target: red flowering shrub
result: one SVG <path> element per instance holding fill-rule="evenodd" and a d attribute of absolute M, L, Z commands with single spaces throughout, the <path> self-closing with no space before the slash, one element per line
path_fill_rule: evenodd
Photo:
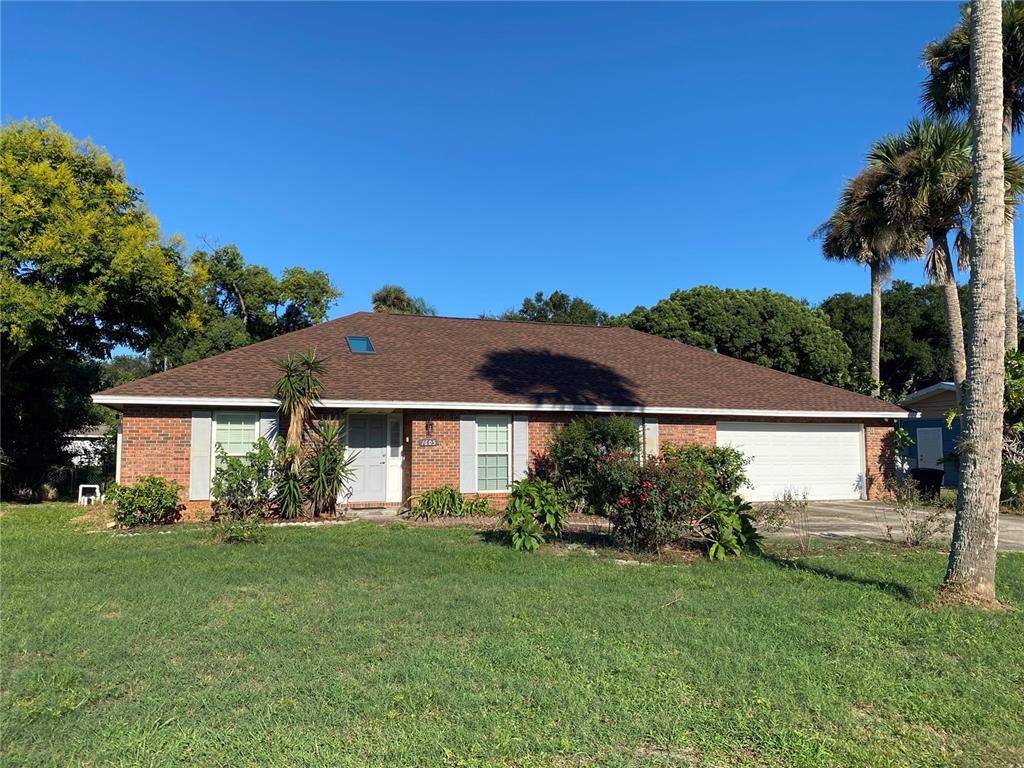
<path fill-rule="evenodd" d="M 747 514 L 750 508 L 735 493 L 744 479 L 742 474 L 743 456 L 732 449 L 700 449 L 695 451 L 668 451 L 664 457 L 651 457 L 641 463 L 631 454 L 621 453 L 610 456 L 598 469 L 592 486 L 598 490 L 619 545 L 638 551 L 657 551 L 667 545 L 705 546 L 713 557 L 737 552 L 756 545 L 758 537 Z"/>

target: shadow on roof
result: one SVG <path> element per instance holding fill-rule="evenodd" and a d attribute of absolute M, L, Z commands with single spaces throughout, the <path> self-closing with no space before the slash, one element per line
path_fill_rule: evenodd
<path fill-rule="evenodd" d="M 522 397 L 538 404 L 635 405 L 642 405 L 635 392 L 631 381 L 613 369 L 583 358 L 540 350 L 516 349 L 490 352 L 485 362 L 476 368 L 476 375 L 491 382 L 496 389 L 507 394 Z"/>

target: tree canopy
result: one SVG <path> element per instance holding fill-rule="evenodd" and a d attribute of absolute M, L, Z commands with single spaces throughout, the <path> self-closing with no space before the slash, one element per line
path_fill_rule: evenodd
<path fill-rule="evenodd" d="M 935 285 L 914 286 L 905 281 L 894 281 L 889 289 L 884 291 L 882 305 L 881 381 L 884 390 L 897 399 L 901 395 L 936 382 L 952 380 L 952 369 L 945 316 L 945 303 L 942 287 Z M 829 297 L 820 305 L 833 328 L 839 331 L 853 352 L 855 359 L 865 359 L 868 353 L 869 333 L 871 318 L 870 298 L 868 294 L 840 293 Z M 959 288 L 962 298 L 966 299 L 966 286 Z"/>
<path fill-rule="evenodd" d="M 156 368 L 181 365 L 284 333 L 308 327 L 326 319 L 331 306 L 343 294 L 331 282 L 326 272 L 295 267 L 284 269 L 279 280 L 266 267 L 247 263 L 237 247 L 230 245 L 195 251 L 189 259 L 187 270 L 197 321 L 180 327 L 149 348 Z"/>
<path fill-rule="evenodd" d="M 676 291 L 650 308 L 638 307 L 628 314 L 616 319 L 616 323 L 657 335 L 719 352 L 736 358 L 831 384 L 850 387 L 855 386 L 856 377 L 851 365 L 851 350 L 839 332 L 830 326 L 825 313 L 787 295 L 767 290 L 722 289 L 710 286 Z"/>
<path fill-rule="evenodd" d="M 127 181 L 123 166 L 90 142 L 76 139 L 48 121 L 7 123 L 0 130 L 0 264 L 0 356 L 3 362 L 3 385 L 0 424 L 5 495 L 21 488 L 36 488 L 64 458 L 63 434 L 82 425 L 92 413 L 87 395 L 99 387 L 99 367 L 94 358 L 104 358 L 119 345 L 141 351 L 162 337 L 169 325 L 188 321 L 191 303 L 189 286 L 178 244 L 162 240 L 157 222 L 143 206 L 141 192 Z"/>
<path fill-rule="evenodd" d="M 438 312 L 422 297 L 411 297 L 405 289 L 397 285 L 389 284 L 383 286 L 371 296 L 373 311 L 382 313 L 436 316 Z"/>
<path fill-rule="evenodd" d="M 531 298 L 525 297 L 519 310 L 509 310 L 501 315 L 499 319 L 568 324 L 591 325 L 604 325 L 609 321 L 609 315 L 584 299 L 556 290 L 545 297 L 544 293 L 539 291 Z"/>
<path fill-rule="evenodd" d="M 0 285 L 4 298 L 0 313 L 4 366 L 8 372 L 23 356 L 61 349 L 103 358 L 117 345 L 142 350 L 162 334 L 169 318 L 185 314 L 189 307 L 188 285 L 179 249 L 161 239 L 158 223 L 143 206 L 141 192 L 127 182 L 123 166 L 90 142 L 76 139 L 49 122 L 23 122 L 6 124 L 0 131 L 0 195 L 5 203 L 0 208 Z"/>

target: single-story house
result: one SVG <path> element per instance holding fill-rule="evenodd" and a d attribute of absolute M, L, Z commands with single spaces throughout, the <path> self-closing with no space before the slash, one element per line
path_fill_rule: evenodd
<path fill-rule="evenodd" d="M 350 495 L 339 501 L 351 508 L 394 506 L 433 487 L 448 484 L 500 504 L 512 481 L 524 477 L 543 455 L 554 431 L 578 414 L 624 414 L 635 418 L 647 454 L 658 454 L 663 444 L 735 445 L 750 457 L 748 499 L 770 500 L 788 487 L 807 492 L 811 499 L 855 499 L 875 496 L 894 461 L 890 440 L 896 421 L 909 415 L 905 410 L 879 400 L 627 328 L 576 326 L 491 320 L 411 316 L 360 312 L 102 391 L 92 399 L 122 412 L 117 467 L 119 483 L 154 473 L 178 481 L 187 491 L 187 504 L 196 514 L 208 506 L 217 443 L 231 455 L 243 455 L 259 437 L 277 434 L 279 418 L 270 388 L 280 374 L 274 363 L 287 354 L 315 350 L 327 360 L 318 412 L 342 417 L 347 424 L 348 445 L 355 451 L 355 478 Z"/>
<path fill-rule="evenodd" d="M 919 468 L 944 469 L 943 485 L 947 487 L 957 487 L 960 480 L 957 463 L 944 461 L 946 456 L 953 454 L 959 441 L 961 428 L 959 416 L 955 417 L 947 426 L 947 415 L 957 407 L 956 389 L 953 382 L 940 382 L 914 392 L 907 396 L 900 404 L 908 410 L 917 413 L 917 417 L 900 423 L 907 430 L 914 443 L 904 450 L 902 456 L 908 469 Z"/>

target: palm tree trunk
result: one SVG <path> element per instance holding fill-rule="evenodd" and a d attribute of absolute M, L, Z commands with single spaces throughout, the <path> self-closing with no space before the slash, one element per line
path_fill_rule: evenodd
<path fill-rule="evenodd" d="M 882 314 L 881 310 L 882 300 L 882 271 L 877 263 L 870 263 L 872 318 L 870 360 L 870 373 L 873 382 L 872 389 L 873 396 L 877 397 L 881 394 L 880 371 L 880 355 Z"/>
<path fill-rule="evenodd" d="M 1014 223 L 1012 219 L 1004 221 L 1005 275 L 1005 345 L 1007 350 L 1017 351 L 1018 347 L 1018 307 L 1016 287 L 1015 263 Z M 1012 135 L 1013 131 L 1012 114 L 1012 109 L 1006 108 L 1003 115 L 1002 138 L 1003 151 L 1007 157 L 1012 156 Z"/>
<path fill-rule="evenodd" d="M 949 595 L 960 599 L 995 601 L 995 574 L 1001 470 L 1005 337 L 1005 201 L 1002 126 L 1002 10 L 1000 0 L 973 0 L 971 19 L 971 122 L 973 130 L 973 235 L 971 239 L 972 264 L 969 299 L 970 341 L 968 348 L 968 376 L 963 400 L 960 448 L 960 488 L 944 590 Z"/>
<path fill-rule="evenodd" d="M 944 295 L 949 346 L 953 377 L 957 392 L 957 399 L 959 403 L 967 368 L 965 352 L 963 324 L 959 295 L 959 288 L 956 278 L 956 272 L 948 245 L 948 232 L 943 231 L 931 234 L 933 248 L 939 252 L 939 258 L 943 263 L 944 267 L 940 273 L 940 282 Z"/>

